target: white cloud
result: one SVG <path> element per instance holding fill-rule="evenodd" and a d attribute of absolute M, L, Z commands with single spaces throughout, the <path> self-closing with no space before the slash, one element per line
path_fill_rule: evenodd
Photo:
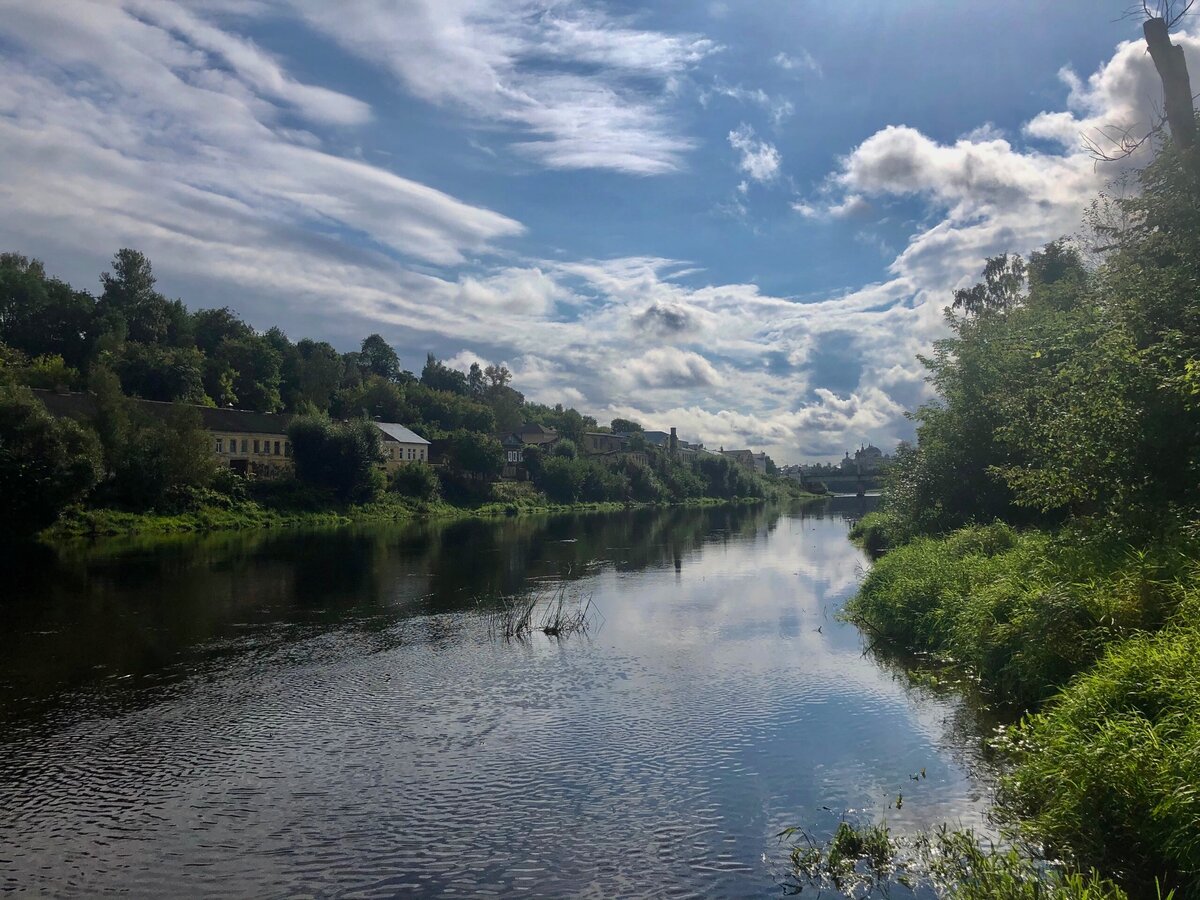
<path fill-rule="evenodd" d="M 666 106 L 675 78 L 719 48 L 711 41 L 697 34 L 670 34 L 636 28 L 583 2 L 546 3 L 541 0 L 416 0 L 398 5 L 388 0 L 345 0 L 334 5 L 322 0 L 288 0 L 314 28 L 334 38 L 350 51 L 391 72 L 413 95 L 488 121 L 508 124 L 529 136 L 514 146 L 549 167 L 610 169 L 637 174 L 656 174 L 676 170 L 694 142 L 678 133 Z M 580 75 L 581 64 L 593 69 Z"/>
<path fill-rule="evenodd" d="M 788 72 L 808 72 L 818 77 L 823 77 L 823 70 L 820 64 L 807 49 L 801 48 L 797 55 L 790 55 L 784 52 L 779 53 L 771 60 L 775 65 Z"/>
<path fill-rule="evenodd" d="M 738 168 L 749 176 L 753 181 L 766 182 L 775 179 L 778 174 L 781 162 L 781 155 L 775 146 L 768 142 L 757 140 L 753 128 L 744 122 L 736 129 L 728 133 L 728 140 L 731 147 L 739 153 Z"/>
<path fill-rule="evenodd" d="M 723 379 L 712 364 L 704 357 L 694 352 L 667 347 L 653 349 L 621 366 L 613 372 L 614 378 L 631 378 L 634 386 L 648 389 L 667 388 L 705 388 L 721 384 Z"/>
<path fill-rule="evenodd" d="M 1136 44 L 1122 45 L 1108 64 L 1086 79 L 1068 75 L 1069 109 L 1039 114 L 1014 138 L 983 127 L 947 144 L 902 125 L 881 129 L 848 151 L 817 196 L 794 201 L 813 227 L 856 218 L 900 196 L 919 204 L 919 221 L 884 281 L 814 299 L 770 295 L 752 283 L 715 284 L 694 263 L 647 255 L 598 260 L 517 258 L 503 248 L 524 226 L 504 215 L 333 150 L 329 135 L 355 128 L 371 111 L 357 99 L 302 82 L 279 61 L 205 16 L 213 4 L 139 1 L 139 7 L 59 0 L 52 4 L 7 4 L 0 28 L 9 51 L 0 61 L 0 245 L 43 255 L 52 269 L 85 287 L 115 247 L 138 246 L 152 257 L 164 285 L 195 303 L 259 304 L 274 322 L 281 310 L 315 336 L 354 339 L 371 330 L 449 352 L 463 368 L 479 356 L 509 360 L 517 387 L 535 400 L 571 402 L 604 420 L 620 413 L 714 446 L 764 448 L 779 461 L 835 456 L 864 439 L 885 446 L 910 433 L 901 412 L 919 402 L 927 389 L 915 355 L 941 334 L 941 311 L 954 287 L 975 278 L 987 254 L 1028 249 L 1076 228 L 1080 209 L 1110 174 L 1077 150 L 1079 130 L 1134 115 L 1156 97 L 1152 65 Z M 417 44 L 442 24 L 452 32 L 416 54 L 436 67 L 425 77 L 408 61 L 393 71 L 420 95 L 520 129 L 558 160 L 644 172 L 679 165 L 678 140 L 653 93 L 632 98 L 634 136 L 610 135 L 636 80 L 660 86 L 712 49 L 686 36 L 657 35 L 608 18 L 589 18 L 582 3 L 559 3 L 547 23 L 502 23 L 497 8 L 473 0 L 450 0 L 443 6 L 407 5 L 364 56 Z M 744 125 L 728 135 L 745 182 L 781 179 L 779 151 Z M 376 0 L 349 0 L 337 10 L 360 23 L 339 37 L 348 47 L 383 15 Z M 567 50 L 599 71 L 598 80 L 565 70 Z M 597 124 L 584 123 L 575 144 L 570 116 L 596 112 Z M 549 46 L 545 66 L 528 66 L 539 40 Z M 1176 38 L 1187 45 L 1193 71 L 1200 71 L 1196 40 Z M 577 89 L 598 92 L 574 104 L 561 102 Z M 837 391 L 828 386 L 828 371 L 841 375 Z"/>
<path fill-rule="evenodd" d="M 520 268 L 510 267 L 483 278 L 465 276 L 460 279 L 460 297 L 463 304 L 470 308 L 500 311 L 516 315 L 549 315 L 553 310 L 557 301 L 568 299 L 571 295 L 539 268 Z"/>

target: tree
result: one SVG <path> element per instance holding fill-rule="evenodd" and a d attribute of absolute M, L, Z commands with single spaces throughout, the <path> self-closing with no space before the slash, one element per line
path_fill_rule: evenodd
<path fill-rule="evenodd" d="M 421 384 L 433 390 L 448 392 L 462 396 L 466 396 L 470 393 L 466 374 L 453 369 L 436 359 L 433 354 L 429 353 L 420 378 Z"/>
<path fill-rule="evenodd" d="M 343 373 L 342 359 L 333 346 L 328 343 L 302 339 L 295 346 L 295 354 L 292 372 L 285 373 L 284 378 L 287 388 L 285 402 L 289 409 L 295 411 L 306 405 L 323 411 L 328 410 L 334 394 L 342 381 Z"/>
<path fill-rule="evenodd" d="M 322 417 L 302 416 L 296 418 L 288 428 L 297 479 L 304 483 L 330 492 L 338 500 L 345 503 L 363 504 L 376 499 L 382 490 L 385 478 L 378 468 L 384 460 L 379 430 L 367 420 L 360 419 L 345 423 L 332 423 Z"/>
<path fill-rule="evenodd" d="M 27 388 L 0 385 L 0 495 L 5 499 L 0 505 L 0 539 L 9 540 L 33 535 L 52 524 L 65 507 L 82 499 L 96 484 L 101 474 L 100 448 L 96 436 L 74 422 L 54 419 Z"/>
<path fill-rule="evenodd" d="M 113 365 L 127 394 L 149 400 L 201 404 L 207 400 L 204 378 L 206 362 L 202 353 L 194 348 L 178 348 L 129 342 L 125 344 Z"/>
<path fill-rule="evenodd" d="M 204 353 L 210 356 L 214 354 L 225 339 L 235 340 L 252 338 L 254 334 L 253 329 L 236 315 L 228 306 L 215 309 L 204 309 L 196 311 L 192 317 L 192 328 L 195 345 Z"/>
<path fill-rule="evenodd" d="M 446 437 L 446 455 L 450 463 L 455 469 L 488 478 L 499 476 L 505 462 L 503 447 L 497 439 L 489 435 L 463 429 L 458 429 Z"/>
<path fill-rule="evenodd" d="M 262 338 L 252 335 L 239 338 L 225 338 L 218 347 L 214 357 L 216 362 L 225 366 L 232 373 L 233 389 L 237 404 L 240 408 L 263 412 L 275 412 L 282 404 L 279 388 L 281 381 L 281 360 L 279 352 Z"/>
<path fill-rule="evenodd" d="M 482 397 L 486 386 L 483 371 L 477 362 L 473 362 L 468 370 L 467 381 L 468 389 L 470 396 L 477 399 Z"/>
<path fill-rule="evenodd" d="M 435 471 L 427 463 L 415 462 L 398 467 L 391 475 L 389 481 L 389 489 L 401 495 L 423 500 L 435 500 L 440 492 L 440 481 Z"/>
<path fill-rule="evenodd" d="M 86 365 L 96 330 L 96 301 L 86 292 L 73 290 L 64 282 L 47 277 L 42 262 L 13 253 L 2 253 L 0 257 L 0 341 L 33 357 L 58 355 L 70 368 L 81 369 Z"/>
<path fill-rule="evenodd" d="M 180 301 L 168 301 L 154 289 L 156 282 L 150 261 L 140 252 L 127 248 L 119 250 L 114 256 L 111 273 L 101 273 L 103 289 L 98 306 L 99 315 L 109 330 L 124 330 L 128 339 L 144 343 L 169 342 L 178 345 L 184 343 L 185 336 L 190 339 L 190 318 Z"/>
<path fill-rule="evenodd" d="M 1018 255 L 1003 254 L 988 259 L 983 272 L 984 280 L 970 288 L 954 291 L 952 309 L 962 309 L 966 314 L 979 315 L 989 312 L 1003 312 L 1015 305 L 1019 300 L 1026 276 L 1025 261 Z"/>
<path fill-rule="evenodd" d="M 358 358 L 358 364 L 364 373 L 375 375 L 388 381 L 395 382 L 399 380 L 401 369 L 399 358 L 395 351 L 378 333 L 369 336 L 363 340 Z"/>
<path fill-rule="evenodd" d="M 613 433 L 619 433 L 640 432 L 644 430 L 641 425 L 635 421 L 621 418 L 614 418 L 611 423 L 611 429 Z"/>

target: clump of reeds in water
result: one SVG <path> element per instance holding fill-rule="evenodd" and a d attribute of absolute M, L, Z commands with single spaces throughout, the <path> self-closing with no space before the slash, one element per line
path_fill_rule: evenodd
<path fill-rule="evenodd" d="M 553 589 L 546 589 L 527 596 L 501 598 L 499 605 L 489 611 L 489 635 L 494 638 L 525 640 L 536 631 L 552 637 L 564 637 L 576 633 L 589 632 L 594 611 L 591 594 L 569 593 L 565 584 Z"/>

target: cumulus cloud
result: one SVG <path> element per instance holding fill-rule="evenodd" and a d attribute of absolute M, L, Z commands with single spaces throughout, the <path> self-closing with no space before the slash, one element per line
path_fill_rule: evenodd
<path fill-rule="evenodd" d="M 509 267 L 486 277 L 463 276 L 460 280 L 460 295 L 462 303 L 468 306 L 518 315 L 546 315 L 552 312 L 557 301 L 568 299 L 571 294 L 538 267 L 526 268 Z"/>
<path fill-rule="evenodd" d="M 655 348 L 624 365 L 613 374 L 619 378 L 631 378 L 636 386 L 649 389 L 668 388 L 701 388 L 722 384 L 722 378 L 713 365 L 704 357 L 692 351 L 686 351 L 673 348 Z"/>
<path fill-rule="evenodd" d="M 1070 94 L 1065 110 L 1048 110 L 1008 136 L 983 125 L 955 141 L 940 141 L 900 123 L 881 129 L 847 151 L 816 195 L 794 201 L 815 227 L 838 227 L 900 197 L 919 207 L 918 223 L 882 281 L 816 298 L 771 295 L 752 283 L 715 283 L 693 262 L 648 255 L 601 259 L 519 257 L 505 247 L 524 227 L 512 218 L 333 149 L 330 134 L 351 132 L 372 115 L 362 100 L 306 83 L 269 54 L 209 16 L 215 2 L 7 3 L 0 28 L 7 50 L 0 63 L 0 244 L 45 256 L 54 269 L 81 285 L 95 281 L 97 247 L 139 246 L 153 258 L 161 280 L 195 303 L 260 304 L 262 324 L 278 321 L 281 309 L 310 334 L 348 343 L 371 331 L 442 352 L 464 367 L 477 359 L 508 360 L 518 388 L 537 401 L 570 402 L 602 419 L 621 414 L 714 446 L 763 448 L 782 461 L 835 456 L 863 438 L 884 446 L 912 434 L 902 414 L 928 395 L 916 354 L 942 333 L 941 310 L 954 288 L 976 277 L 985 256 L 1004 250 L 1027 250 L 1077 228 L 1081 209 L 1106 178 L 1078 148 L 1078 133 L 1100 123 L 1132 121 L 1157 96 L 1152 65 L 1137 44 L 1120 45 L 1111 60 L 1087 78 L 1064 73 Z M 557 160 L 643 173 L 678 167 L 682 149 L 654 93 L 715 49 L 694 36 L 651 33 L 573 2 L 556 4 L 548 18 L 508 22 L 484 0 L 406 4 L 390 24 L 375 0 L 338 4 L 340 15 L 379 27 L 336 27 L 331 5 L 294 1 L 313 26 L 389 70 L 416 95 L 516 128 Z M 728 135 L 746 183 L 781 178 L 779 152 L 744 125 Z M 606 132 L 630 103 L 645 128 L 630 137 Z M 856 363 L 834 387 L 824 372 L 852 354 Z M 265 0 L 253 9 L 283 15 L 294 0 Z M 431 72 L 391 57 L 410 45 Z M 572 144 L 572 118 L 598 111 Z M 1193 71 L 1200 71 L 1196 40 L 1182 36 Z M 416 45 L 443 25 L 448 31 L 426 50 Z M 566 60 L 583 60 L 597 75 L 583 74 Z M 837 336 L 850 334 L 853 343 L 838 355 Z M 575 87 L 593 94 L 571 105 Z"/>
<path fill-rule="evenodd" d="M 739 153 L 738 168 L 747 174 L 750 179 L 760 182 L 769 182 L 778 176 L 781 161 L 781 155 L 775 146 L 768 142 L 758 140 L 753 129 L 750 125 L 743 123 L 736 129 L 729 132 L 728 139 L 730 146 Z"/>
<path fill-rule="evenodd" d="M 694 142 L 678 133 L 666 106 L 674 80 L 718 48 L 712 41 L 697 34 L 671 34 L 637 28 L 590 5 L 572 0 L 548 5 L 540 0 L 420 0 L 397 5 L 389 0 L 355 0 L 333 4 L 321 0 L 287 0 L 312 27 L 338 41 L 344 48 L 390 72 L 415 96 L 488 121 L 507 124 L 531 136 L 514 144 L 522 152 L 554 168 L 599 168 L 641 174 L 675 171 Z M 581 75 L 581 64 L 592 70 Z"/>

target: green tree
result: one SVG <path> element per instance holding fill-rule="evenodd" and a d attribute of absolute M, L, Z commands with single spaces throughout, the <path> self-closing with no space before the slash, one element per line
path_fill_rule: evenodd
<path fill-rule="evenodd" d="M 611 421 L 611 429 L 613 433 L 639 432 L 643 430 L 642 426 L 635 421 L 621 418 L 616 418 Z"/>
<path fill-rule="evenodd" d="M 180 348 L 131 342 L 125 344 L 113 363 L 125 393 L 148 400 L 202 404 L 207 400 L 204 375 L 206 362 L 202 353 L 194 348 Z"/>
<path fill-rule="evenodd" d="M 52 524 L 65 507 L 82 499 L 96 485 L 101 473 L 100 447 L 95 435 L 70 420 L 55 420 L 27 388 L 0 385 L 0 495 L 5 499 L 0 505 L 0 539 L 9 540 L 32 535 Z"/>
<path fill-rule="evenodd" d="M 61 356 L 69 368 L 81 369 L 86 365 L 96 331 L 96 302 L 87 292 L 73 290 L 64 282 L 46 276 L 42 262 L 13 253 L 0 253 L 0 341 L 31 356 Z"/>
<path fill-rule="evenodd" d="M 102 273 L 101 278 L 103 289 L 98 305 L 98 312 L 108 330 L 123 330 L 129 340 L 145 343 L 171 343 L 178 346 L 191 342 L 191 319 L 181 301 L 169 301 L 155 290 L 156 279 L 149 259 L 136 250 L 126 248 L 118 251 L 112 260 L 112 273 Z"/>
<path fill-rule="evenodd" d="M 211 356 L 215 354 L 223 341 L 227 339 L 234 340 L 253 338 L 254 334 L 253 329 L 236 315 L 228 306 L 223 308 L 197 310 L 192 317 L 192 328 L 195 344 L 205 354 Z"/>
<path fill-rule="evenodd" d="M 437 359 L 433 354 L 429 353 L 420 378 L 422 385 L 432 390 L 451 393 L 462 396 L 468 396 L 470 391 L 466 374 L 449 367 Z"/>
<path fill-rule="evenodd" d="M 498 476 L 503 469 L 504 461 L 503 447 L 497 439 L 489 435 L 458 428 L 446 437 L 446 455 L 451 465 L 458 470 L 489 478 Z"/>
<path fill-rule="evenodd" d="M 384 460 L 379 430 L 368 421 L 360 419 L 344 423 L 332 423 L 322 417 L 302 416 L 293 420 L 289 430 L 296 476 L 302 483 L 328 491 L 340 502 L 359 504 L 370 502 L 378 497 L 384 486 L 385 478 L 379 467 Z"/>
<path fill-rule="evenodd" d="M 395 351 L 378 333 L 369 336 L 363 340 L 357 362 L 364 375 L 375 375 L 388 381 L 395 382 L 399 380 L 401 369 L 399 358 Z"/>
<path fill-rule="evenodd" d="M 225 338 L 217 348 L 214 359 L 232 373 L 233 389 L 237 404 L 240 408 L 263 412 L 275 412 L 282 404 L 279 390 L 281 381 L 281 360 L 279 352 L 266 340 L 257 336 L 235 338 Z"/>

